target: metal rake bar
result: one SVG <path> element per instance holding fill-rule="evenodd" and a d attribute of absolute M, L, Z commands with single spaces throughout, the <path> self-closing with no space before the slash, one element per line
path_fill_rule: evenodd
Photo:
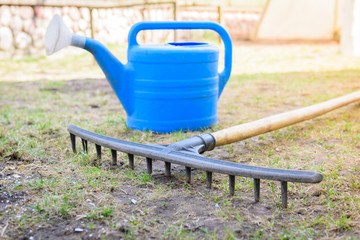
<path fill-rule="evenodd" d="M 229 189 L 230 195 L 234 195 L 235 187 L 235 176 L 249 177 L 254 179 L 254 190 L 256 203 L 260 200 L 260 179 L 279 181 L 281 184 L 281 189 L 282 207 L 287 208 L 287 182 L 314 183 L 318 183 L 322 181 L 323 177 L 321 173 L 309 171 L 267 168 L 235 163 L 204 157 L 199 154 L 209 149 L 210 147 L 205 148 L 207 135 L 196 136 L 170 145 L 149 145 L 136 143 L 122 140 L 98 134 L 85 130 L 74 125 L 68 125 L 73 152 L 76 153 L 76 136 L 81 137 L 85 153 L 87 150 L 87 141 L 94 143 L 96 147 L 98 161 L 101 159 L 101 146 L 111 149 L 113 165 L 117 160 L 116 151 L 127 153 L 129 158 L 129 167 L 134 170 L 134 155 L 138 155 L 146 158 L 147 170 L 148 175 L 152 173 L 152 160 L 159 160 L 164 161 L 165 165 L 165 175 L 170 177 L 171 171 L 171 164 L 176 164 L 184 166 L 186 171 L 186 182 L 191 183 L 191 169 L 200 169 L 206 171 L 207 181 L 207 186 L 211 189 L 212 181 L 212 172 L 229 175 Z M 202 141 L 203 145 L 195 144 Z"/>

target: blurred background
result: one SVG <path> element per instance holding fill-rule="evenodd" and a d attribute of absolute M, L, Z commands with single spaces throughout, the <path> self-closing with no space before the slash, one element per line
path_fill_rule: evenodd
<path fill-rule="evenodd" d="M 234 41 L 250 40 L 255 41 L 338 41 L 341 45 L 341 52 L 348 54 L 360 55 L 360 27 L 359 20 L 355 13 L 360 11 L 358 0 L 229 0 L 224 1 L 206 0 L 104 0 L 80 0 L 76 1 L 64 0 L 0 0 L 0 58 L 5 59 L 15 57 L 44 55 L 43 40 L 47 25 L 54 14 L 61 15 L 65 23 L 75 33 L 92 37 L 106 44 L 123 44 L 127 42 L 127 35 L 130 28 L 134 23 L 141 21 L 195 20 L 202 21 L 216 21 L 223 25 L 229 32 Z M 210 31 L 200 31 L 143 31 L 139 36 L 139 42 L 190 41 L 201 41 L 218 38 L 216 34 Z"/>

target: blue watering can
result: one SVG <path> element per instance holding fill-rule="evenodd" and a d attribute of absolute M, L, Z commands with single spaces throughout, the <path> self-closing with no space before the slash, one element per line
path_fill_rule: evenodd
<path fill-rule="evenodd" d="M 143 130 L 150 130 L 161 133 L 166 133 L 181 130 L 198 130 L 209 127 L 217 122 L 217 102 L 227 81 L 230 76 L 232 64 L 232 44 L 230 36 L 225 29 L 215 22 L 141 22 L 134 25 L 129 32 L 128 41 L 128 62 L 125 66 L 101 43 L 93 39 L 73 34 L 66 27 L 59 16 L 55 15 L 48 27 L 45 37 L 45 47 L 48 55 L 70 45 L 82 48 L 92 53 L 122 104 L 127 114 L 127 126 L 134 129 Z M 139 44 L 136 39 L 137 34 L 143 30 L 156 30 L 158 29 L 208 29 L 216 31 L 221 37 L 225 46 L 225 55 L 224 70 L 219 74 L 218 69 L 219 50 L 217 46 L 208 43 L 188 42 L 183 42 L 156 44 Z"/>

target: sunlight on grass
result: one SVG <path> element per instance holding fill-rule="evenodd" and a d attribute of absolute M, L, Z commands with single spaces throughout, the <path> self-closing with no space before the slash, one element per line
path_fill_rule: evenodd
<path fill-rule="evenodd" d="M 77 138 L 77 154 L 72 153 L 67 126 L 70 122 L 98 133 L 134 142 L 154 144 L 168 144 L 203 132 L 179 132 L 168 134 L 135 131 L 126 127 L 126 113 L 90 54 L 82 51 L 66 53 L 45 57 L 0 61 L 0 192 L 2 198 L 10 203 L 1 203 L 0 224 L 8 223 L 7 229 L 13 233 L 12 238 L 24 238 L 24 232 L 37 231 L 39 226 L 47 227 L 61 223 L 74 229 L 80 227 L 88 234 L 101 232 L 98 238 L 105 238 L 110 233 L 116 233 L 122 238 L 136 239 L 148 234 L 149 238 L 182 239 L 309 239 L 356 238 L 360 228 L 358 223 L 360 218 L 359 174 L 360 168 L 360 104 L 354 104 L 315 119 L 233 144 L 217 148 L 205 155 L 213 158 L 245 164 L 268 167 L 317 171 L 324 175 L 324 180 L 319 184 L 289 183 L 289 209 L 280 208 L 280 183 L 268 180 L 261 181 L 261 198 L 259 203 L 253 203 L 254 182 L 252 178 L 236 177 L 235 196 L 229 196 L 228 176 L 214 173 L 212 190 L 206 188 L 206 172 L 198 170 L 192 171 L 192 184 L 185 183 L 185 169 L 173 164 L 171 177 L 165 177 L 163 161 L 153 161 L 153 175 L 146 174 L 146 162 L 143 157 L 135 156 L 135 171 L 129 169 L 127 154 L 119 153 L 116 167 L 112 163 L 111 150 L 102 147 L 102 161 L 97 160 L 95 146 L 89 143 L 87 154 L 82 151 L 81 139 Z M 312 44 L 258 44 L 243 42 L 235 44 L 232 75 L 218 103 L 218 124 L 204 132 L 211 132 L 271 115 L 316 103 L 349 93 L 359 89 L 360 58 L 339 55 L 339 47 L 336 43 Z M 115 54 L 126 63 L 126 46 L 109 46 Z"/>

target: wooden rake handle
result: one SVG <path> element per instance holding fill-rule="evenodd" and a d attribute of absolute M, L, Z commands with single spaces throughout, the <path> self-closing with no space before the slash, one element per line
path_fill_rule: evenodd
<path fill-rule="evenodd" d="M 340 97 L 317 104 L 310 106 L 282 113 L 267 117 L 262 119 L 247 123 L 238 125 L 212 133 L 216 140 L 216 146 L 220 146 L 240 141 L 255 136 L 282 128 L 307 120 L 311 119 L 324 114 L 338 108 L 342 107 L 360 100 L 360 91 L 358 91 L 353 93 Z"/>

